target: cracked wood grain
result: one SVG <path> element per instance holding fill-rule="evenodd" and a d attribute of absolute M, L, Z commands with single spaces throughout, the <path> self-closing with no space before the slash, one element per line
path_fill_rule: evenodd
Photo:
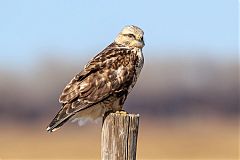
<path fill-rule="evenodd" d="M 101 156 L 102 160 L 135 160 L 136 158 L 137 142 L 139 123 L 139 115 L 137 114 L 129 114 L 113 113 L 109 113 L 105 118 L 103 122 L 102 130 L 101 143 Z"/>

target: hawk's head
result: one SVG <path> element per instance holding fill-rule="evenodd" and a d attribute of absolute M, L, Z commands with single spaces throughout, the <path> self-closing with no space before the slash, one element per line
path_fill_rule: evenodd
<path fill-rule="evenodd" d="M 132 25 L 124 27 L 120 33 L 118 35 L 115 40 L 116 43 L 119 44 L 125 45 L 125 46 L 129 47 L 133 48 L 131 47 L 143 48 L 145 44 L 144 43 L 143 37 L 144 33 L 139 27 Z"/>

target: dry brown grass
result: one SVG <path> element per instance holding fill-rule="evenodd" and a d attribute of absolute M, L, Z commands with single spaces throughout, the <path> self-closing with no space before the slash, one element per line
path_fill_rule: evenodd
<path fill-rule="evenodd" d="M 146 120 L 141 119 L 138 143 L 138 150 L 137 155 L 138 159 L 237 159 L 238 149 L 238 135 L 239 137 L 237 120 L 201 119 L 176 119 Z M 81 159 L 100 159 L 100 136 L 101 124 L 96 125 L 89 125 L 81 128 L 71 125 L 69 125 L 58 131 L 52 134 L 46 133 L 43 125 L 39 125 L 34 127 L 10 126 L 12 125 L 5 126 L 1 125 L 0 142 L 0 159 Z M 40 124 L 47 124 L 44 122 Z"/>

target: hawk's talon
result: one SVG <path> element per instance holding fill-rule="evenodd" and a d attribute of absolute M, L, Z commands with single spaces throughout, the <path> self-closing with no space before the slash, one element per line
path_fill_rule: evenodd
<path fill-rule="evenodd" d="M 124 110 L 119 110 L 121 111 L 117 111 L 114 113 L 126 115 L 129 113 Z"/>

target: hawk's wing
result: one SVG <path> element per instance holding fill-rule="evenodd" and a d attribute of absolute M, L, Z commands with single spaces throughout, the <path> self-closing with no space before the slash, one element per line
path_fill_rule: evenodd
<path fill-rule="evenodd" d="M 63 106 L 51 123 L 50 122 L 49 129 L 50 131 L 55 128 L 60 126 L 76 113 L 82 110 L 102 101 L 107 98 L 114 93 L 118 93 L 122 91 L 127 91 L 129 86 L 130 86 L 134 76 L 136 59 L 135 55 L 131 54 L 131 50 L 118 45 L 114 43 L 111 44 L 99 54 L 92 59 L 85 67 L 83 71 L 76 75 L 64 89 L 59 99 Z"/>

